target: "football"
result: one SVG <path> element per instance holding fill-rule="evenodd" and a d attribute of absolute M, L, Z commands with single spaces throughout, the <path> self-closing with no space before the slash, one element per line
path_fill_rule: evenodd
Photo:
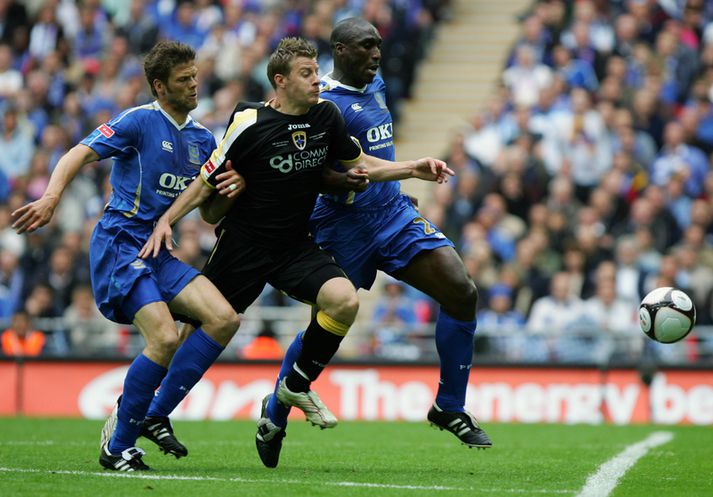
<path fill-rule="evenodd" d="M 695 324 L 696 312 L 692 299 L 684 292 L 672 287 L 661 287 L 653 290 L 642 300 L 639 308 L 640 326 L 643 332 L 650 338 L 661 343 L 673 343 L 681 340 L 687 336 Z"/>

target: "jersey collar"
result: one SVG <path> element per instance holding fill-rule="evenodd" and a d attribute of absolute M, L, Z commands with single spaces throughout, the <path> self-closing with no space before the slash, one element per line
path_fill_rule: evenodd
<path fill-rule="evenodd" d="M 184 123 L 182 124 L 177 123 L 174 118 L 163 109 L 157 99 L 153 103 L 154 107 L 160 111 L 179 131 L 186 127 L 192 120 L 192 116 L 188 115 Z"/>
<path fill-rule="evenodd" d="M 322 79 L 332 88 L 339 87 L 352 91 L 361 93 L 365 92 L 369 85 L 367 84 L 360 88 L 353 87 L 343 83 L 331 77 L 332 71 L 326 75 L 324 75 Z"/>

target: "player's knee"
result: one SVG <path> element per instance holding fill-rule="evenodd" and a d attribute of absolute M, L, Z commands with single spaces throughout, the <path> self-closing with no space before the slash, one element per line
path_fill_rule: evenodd
<path fill-rule="evenodd" d="M 321 309 L 332 318 L 347 325 L 353 324 L 359 309 L 359 303 L 356 291 L 349 281 L 346 285 L 333 286 L 322 301 Z"/>
<path fill-rule="evenodd" d="M 441 302 L 442 305 L 446 304 L 450 304 L 456 307 L 464 309 L 473 310 L 476 308 L 478 300 L 478 291 L 476 286 L 471 278 L 463 277 L 451 282 L 448 286 L 448 296 L 446 302 Z"/>
<path fill-rule="evenodd" d="M 147 347 L 153 350 L 155 354 L 165 357 L 172 357 L 179 345 L 179 336 L 175 328 L 174 328 L 168 326 L 159 328 L 149 336 L 146 337 Z"/>
<path fill-rule="evenodd" d="M 211 314 L 209 321 L 203 324 L 203 330 L 216 341 L 222 345 L 226 345 L 231 339 L 240 326 L 240 317 L 230 305 L 226 305 L 214 310 Z"/>

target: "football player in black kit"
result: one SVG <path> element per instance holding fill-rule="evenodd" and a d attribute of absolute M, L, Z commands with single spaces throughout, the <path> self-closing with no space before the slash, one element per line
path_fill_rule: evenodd
<path fill-rule="evenodd" d="M 287 38 L 282 40 L 269 59 L 267 73 L 276 93 L 275 98 L 265 103 L 239 103 L 232 116 L 227 131 L 208 161 L 202 167 L 200 176 L 180 195 L 158 222 L 153 233 L 139 255 L 144 258 L 156 255 L 164 244 L 171 251 L 172 225 L 197 206 L 210 199 L 202 208 L 213 223 L 224 215 L 217 230 L 218 239 L 203 272 L 220 290 L 237 312 L 243 312 L 259 295 L 267 283 L 296 299 L 313 305 L 317 311 L 305 331 L 303 349 L 292 370 L 279 385 L 278 398 L 282 404 L 299 407 L 310 422 L 323 428 L 335 427 L 337 420 L 310 387 L 331 359 L 356 317 L 358 306 L 357 291 L 330 255 L 318 247 L 310 237 L 308 223 L 321 185 L 323 170 L 339 161 L 355 184 L 411 178 L 442 182 L 453 173 L 443 162 L 430 157 L 414 161 L 390 162 L 363 154 L 358 143 L 349 136 L 339 110 L 333 103 L 319 98 L 319 79 L 315 48 L 306 41 L 298 38 Z M 153 415 L 167 416 L 208 368 L 199 346 L 188 352 L 199 358 L 191 365 L 186 360 L 186 372 L 165 377 L 151 410 Z M 217 175 L 232 167 L 244 178 L 246 189 L 235 199 L 214 195 Z M 275 430 L 275 436 L 284 436 L 284 431 Z"/>

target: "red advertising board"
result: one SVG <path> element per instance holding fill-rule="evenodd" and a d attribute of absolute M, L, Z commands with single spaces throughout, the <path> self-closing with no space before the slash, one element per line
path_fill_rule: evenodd
<path fill-rule="evenodd" d="M 537 423 L 611 423 L 622 424 L 648 422 L 671 424 L 685 423 L 706 425 L 713 424 L 713 371 L 674 370 L 658 372 L 650 388 L 643 385 L 636 370 L 612 370 L 605 374 L 596 369 L 576 368 L 558 369 L 491 367 L 479 367 L 472 372 L 468 393 L 468 407 L 481 421 Z M 107 415 L 121 390 L 123 379 L 128 365 L 97 362 L 28 362 L 21 365 L 11 362 L 0 362 L 0 415 L 64 416 L 100 419 Z M 341 420 L 423 420 L 435 396 L 438 382 L 438 368 L 430 366 L 350 366 L 332 365 L 313 387 Z M 273 388 L 278 366 L 270 364 L 215 364 L 174 413 L 176 419 L 213 419 L 258 418 L 261 398 Z"/>

